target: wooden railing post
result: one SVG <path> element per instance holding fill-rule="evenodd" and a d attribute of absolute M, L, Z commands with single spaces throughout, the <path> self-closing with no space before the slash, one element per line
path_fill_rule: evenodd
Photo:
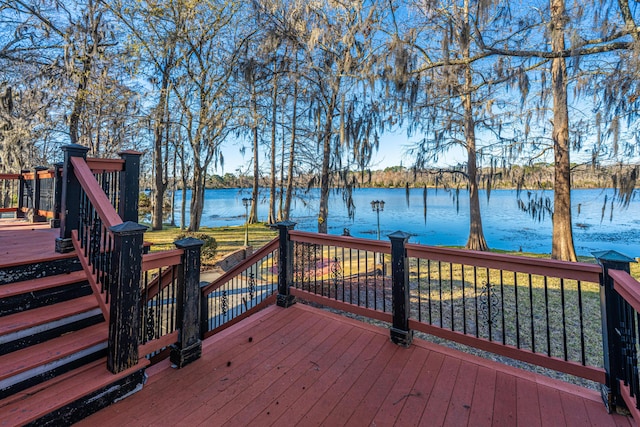
<path fill-rule="evenodd" d="M 124 222 L 129 221 L 138 222 L 139 186 L 140 157 L 142 153 L 129 150 L 119 153 L 120 157 L 125 161 L 123 170 L 120 176 L 119 187 L 120 185 L 120 197 L 118 205 L 118 214 Z"/>
<path fill-rule="evenodd" d="M 176 247 L 183 250 L 182 261 L 178 270 L 178 293 L 176 301 L 177 307 L 177 327 L 179 331 L 178 343 L 171 348 L 170 359 L 179 369 L 200 358 L 202 351 L 202 345 L 200 335 L 200 263 L 200 255 L 204 241 L 189 237 L 175 242 Z M 206 312 L 201 315 L 206 316 Z"/>
<path fill-rule="evenodd" d="M 289 231 L 295 227 L 296 223 L 289 221 L 284 221 L 275 224 L 279 231 L 279 249 L 278 272 L 278 286 L 277 305 L 285 308 L 295 304 L 295 297 L 290 294 L 290 286 L 292 282 L 293 274 L 293 264 L 294 260 L 293 253 L 293 244 L 290 240 L 289 235 Z"/>
<path fill-rule="evenodd" d="M 408 347 L 412 344 L 413 332 L 409 328 L 410 305 L 409 294 L 409 273 L 405 245 L 411 235 L 407 233 L 398 231 L 387 236 L 391 241 L 391 258 L 392 280 L 392 317 L 393 321 L 390 333 L 391 340 L 396 344 Z"/>
<path fill-rule="evenodd" d="M 73 245 L 71 239 L 71 230 L 78 228 L 81 187 L 73 171 L 73 167 L 71 161 L 71 157 L 81 157 L 85 159 L 89 148 L 76 144 L 62 146 L 64 157 L 61 199 L 60 224 L 60 236 L 56 240 L 56 252 L 63 253 L 73 251 Z"/>
<path fill-rule="evenodd" d="M 108 350 L 107 367 L 112 373 L 117 373 L 134 366 L 138 363 L 138 355 L 140 316 L 140 282 L 142 266 L 143 236 L 146 227 L 133 222 L 126 222 L 109 228 L 114 237 L 114 249 L 112 255 L 112 269 L 110 289 L 109 342 Z"/>
<path fill-rule="evenodd" d="M 32 188 L 32 207 L 33 209 L 31 221 L 34 222 L 41 222 L 46 220 L 46 217 L 42 216 L 38 214 L 41 206 L 41 181 L 38 174 L 39 171 L 47 170 L 47 168 L 43 166 L 38 166 L 34 168 L 33 173 L 34 174 Z"/>
<path fill-rule="evenodd" d="M 25 208 L 28 208 L 28 198 L 25 198 L 25 193 L 28 192 L 31 185 L 24 177 L 24 174 L 29 172 L 28 168 L 20 171 L 19 185 L 18 192 L 18 204 L 17 209 L 16 218 L 25 218 Z M 27 204 L 24 204 L 26 200 Z"/>
<path fill-rule="evenodd" d="M 50 220 L 50 224 L 51 228 L 60 228 L 61 201 L 62 203 L 62 173 L 63 163 L 54 163 L 54 170 L 55 174 L 54 179 L 54 217 Z"/>
<path fill-rule="evenodd" d="M 601 395 L 609 413 L 615 410 L 616 406 L 625 406 L 620 393 L 618 379 L 622 377 L 621 370 L 624 362 L 621 355 L 622 344 L 620 332 L 621 328 L 621 311 L 622 303 L 621 298 L 614 288 L 614 283 L 607 271 L 612 270 L 630 271 L 630 263 L 634 260 L 615 251 L 604 251 L 592 253 L 602 268 L 600 283 L 600 293 L 603 346 L 604 366 L 606 373 L 606 383 L 601 386 Z"/>

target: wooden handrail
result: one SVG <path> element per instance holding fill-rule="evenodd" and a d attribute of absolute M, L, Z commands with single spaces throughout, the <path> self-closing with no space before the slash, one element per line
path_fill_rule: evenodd
<path fill-rule="evenodd" d="M 608 270 L 609 276 L 614 280 L 614 290 L 621 296 L 634 308 L 636 312 L 640 313 L 640 283 L 628 273 L 626 271 L 616 270 Z"/>
<path fill-rule="evenodd" d="M 391 254 L 391 246 L 389 241 L 382 241 L 359 238 L 354 237 L 323 234 L 291 230 L 289 232 L 290 240 L 300 243 L 316 244 L 320 245 L 337 246 L 346 248 Z"/>
<path fill-rule="evenodd" d="M 201 290 L 203 296 L 212 292 L 225 283 L 245 270 L 252 265 L 258 260 L 277 249 L 279 245 L 279 238 L 276 237 L 250 256 L 226 272 Z"/>
<path fill-rule="evenodd" d="M 108 172 L 118 172 L 124 170 L 124 163 L 125 163 L 123 159 L 113 159 L 91 158 L 87 158 L 86 161 L 87 164 L 93 173 Z"/>
<path fill-rule="evenodd" d="M 53 170 L 43 170 L 37 172 L 37 175 L 39 179 L 46 179 L 55 178 L 55 171 Z"/>
<path fill-rule="evenodd" d="M 0 173 L 0 179 L 5 180 L 15 180 L 20 179 L 21 175 L 22 174 L 16 174 Z"/>
<path fill-rule="evenodd" d="M 183 248 L 151 253 L 143 255 L 142 266 L 142 270 L 145 271 L 166 266 L 170 266 L 177 265 L 181 264 L 181 258 L 184 252 Z"/>
<path fill-rule="evenodd" d="M 121 219 L 118 215 L 107 196 L 104 192 L 95 178 L 91 170 L 85 161 L 80 157 L 71 157 L 71 162 L 74 168 L 74 173 L 99 216 L 107 228 L 123 223 Z"/>
<path fill-rule="evenodd" d="M 553 277 L 598 283 L 602 269 L 599 265 L 579 262 L 570 262 L 547 259 L 532 258 L 521 256 L 469 250 L 438 247 L 414 244 L 406 244 L 407 256 L 416 258 L 482 267 L 499 270 L 504 270 Z"/>

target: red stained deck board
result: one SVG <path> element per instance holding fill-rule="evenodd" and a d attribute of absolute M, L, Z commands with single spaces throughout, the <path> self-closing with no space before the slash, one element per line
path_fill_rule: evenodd
<path fill-rule="evenodd" d="M 592 425 L 590 420 L 584 404 L 584 399 L 580 399 L 579 397 L 564 393 L 562 393 L 560 397 L 565 415 L 565 427 L 582 427 L 586 425 Z"/>
<path fill-rule="evenodd" d="M 629 417 L 622 417 L 614 418 L 602 410 L 602 403 L 600 402 L 588 400 L 583 400 L 590 423 L 602 427 L 612 427 L 621 426 L 630 427 L 635 425 Z"/>
<path fill-rule="evenodd" d="M 445 420 L 445 425 L 467 425 L 469 419 L 477 373 L 478 373 L 478 365 L 463 361 L 460 368 L 449 404 Z"/>
<path fill-rule="evenodd" d="M 321 423 L 325 425 L 346 425 L 352 414 L 368 396 L 367 394 L 371 387 L 382 371 L 395 356 L 401 348 L 394 346 L 384 345 L 378 353 L 371 355 L 372 360 L 367 370 L 363 372 L 348 391 L 342 398 L 338 404 L 331 413 L 325 414 L 326 418 Z"/>
<path fill-rule="evenodd" d="M 315 360 L 329 359 L 337 357 L 336 351 L 331 352 L 343 338 L 350 335 L 339 329 L 338 325 L 322 325 L 322 329 L 310 340 L 307 345 L 299 347 L 279 363 L 260 376 L 258 380 L 238 386 L 242 391 L 236 398 L 229 401 L 213 415 L 207 414 L 204 422 L 213 422 L 221 424 L 230 421 L 236 425 L 244 425 L 261 412 L 266 416 L 271 416 L 268 408 L 273 396 L 277 396 L 290 385 L 295 385 L 302 393 L 309 385 L 312 380 L 303 374 L 312 368 Z M 355 338 L 355 334 L 352 334 L 351 338 Z M 191 422 L 188 418 L 185 422 Z M 237 413 L 243 411 L 242 415 Z"/>
<path fill-rule="evenodd" d="M 279 331 L 274 331 L 273 336 L 263 341 L 262 349 L 255 348 L 250 350 L 247 346 L 246 359 L 244 354 L 236 358 L 222 358 L 217 364 L 209 362 L 207 369 L 212 370 L 209 375 L 202 375 L 196 371 L 188 380 L 182 391 L 191 398 L 175 408 L 175 412 L 168 416 L 160 416 L 153 418 L 151 422 L 183 423 L 201 409 L 214 413 L 225 404 L 242 393 L 244 386 L 259 379 L 260 375 L 266 371 L 265 366 L 276 366 L 287 356 L 296 350 L 297 345 L 293 345 L 295 338 L 303 336 L 312 337 L 320 331 L 324 325 L 318 318 L 312 319 L 307 317 L 288 330 L 286 326 Z M 206 413 L 199 413 L 198 417 L 206 416 Z M 235 369 L 234 366 L 242 366 L 242 369 Z M 227 367 L 228 362 L 233 363 Z"/>
<path fill-rule="evenodd" d="M 348 423 L 352 425 L 357 423 L 370 424 L 378 409 L 384 401 L 397 381 L 400 377 L 402 372 L 415 351 L 414 347 L 406 348 L 399 347 L 393 359 L 387 365 L 383 371 L 376 375 L 377 379 L 370 389 L 367 393 L 367 398 L 363 400 L 357 409 L 352 415 Z"/>
<path fill-rule="evenodd" d="M 295 404 L 287 414 L 276 422 L 309 424 L 315 421 L 322 421 L 328 414 L 333 412 L 335 407 L 340 403 L 343 397 L 355 382 L 367 369 L 372 359 L 371 356 L 377 354 L 385 343 L 387 343 L 388 338 L 379 336 L 374 336 L 367 346 L 357 355 L 352 360 L 350 364 L 345 364 L 343 373 L 338 368 L 334 375 L 325 375 L 320 383 L 322 387 L 318 389 L 314 388 L 315 392 L 307 391 Z M 328 384 L 335 375 L 338 375 L 334 383 Z"/>
<path fill-rule="evenodd" d="M 5 379 L 17 374 L 34 368 L 46 362 L 50 362 L 59 359 L 107 340 L 108 336 L 108 324 L 102 323 L 77 331 L 73 332 L 33 346 L 0 356 L 0 379 Z"/>
<path fill-rule="evenodd" d="M 418 351 L 414 351 L 407 362 L 393 387 L 389 392 L 375 415 L 376 423 L 382 425 L 392 425 L 398 417 L 406 403 L 411 397 L 417 397 L 414 387 L 420 373 L 422 367 L 429 356 L 429 352 Z"/>
<path fill-rule="evenodd" d="M 93 295 L 82 297 L 52 305 L 33 309 L 6 316 L 0 317 L 0 334 L 7 334 L 61 319 L 68 316 L 89 311 L 98 307 L 98 303 Z"/>
<path fill-rule="evenodd" d="M 74 252 L 63 254 L 55 253 L 55 240 L 60 234 L 60 229 L 51 229 L 48 223 L 40 223 L 30 224 L 23 221 L 0 219 L 0 267 L 26 264 L 31 262 L 38 261 L 52 260 L 72 257 L 76 256 Z"/>
<path fill-rule="evenodd" d="M 433 390 L 429 397 L 429 399 L 420 419 L 420 425 L 442 425 L 444 422 L 452 393 L 459 371 L 461 363 L 461 359 L 446 358 L 443 363 L 436 379 Z"/>
<path fill-rule="evenodd" d="M 517 420 L 519 425 L 525 425 L 533 427 L 537 426 L 541 426 L 541 416 L 537 384 L 522 378 L 518 378 L 516 381 L 517 399 L 517 406 L 516 410 L 517 414 Z"/>
<path fill-rule="evenodd" d="M 63 274 L 18 282 L 17 283 L 7 284 L 0 286 L 0 298 L 5 298 L 26 293 L 52 288 L 87 280 L 84 271 L 77 271 L 67 274 Z"/>
<path fill-rule="evenodd" d="M 86 426 L 199 425 L 220 425 L 225 417 L 230 425 L 398 425 L 465 425 L 472 426 L 495 425 L 529 426 L 539 420 L 545 425 L 566 425 L 565 415 L 580 412 L 573 421 L 583 426 L 630 425 L 628 418 L 618 415 L 608 415 L 595 393 L 497 363 L 419 340 L 408 350 L 390 343 L 388 330 L 298 304 L 286 309 L 268 307 L 257 322 L 252 316 L 233 326 L 223 335 L 205 340 L 203 358 L 180 370 L 163 367 L 150 370 L 156 377 L 140 392 L 79 423 Z M 527 415 L 532 411 L 525 402 L 532 394 L 537 394 L 539 417 Z M 396 395 L 406 388 L 412 394 L 394 406 Z M 277 375 L 277 367 L 286 360 L 287 375 Z M 334 341 L 321 332 L 333 324 Z M 454 412 L 470 404 L 468 415 Z M 369 412 L 369 401 L 377 402 L 375 409 Z M 255 340 L 250 346 L 246 339 L 251 335 Z M 310 361 L 316 361 L 320 368 L 318 372 Z M 227 360 L 232 360 L 232 366 L 226 367 Z M 393 411 L 399 412 L 394 420 Z"/>
<path fill-rule="evenodd" d="M 516 377 L 512 375 L 501 372 L 497 372 L 496 383 L 496 393 L 493 410 L 494 410 L 493 425 L 496 426 L 503 426 L 508 427 L 515 426 L 517 422 L 517 398 Z"/>
<path fill-rule="evenodd" d="M 351 344 L 358 338 L 359 333 L 356 328 L 340 328 L 340 330 L 333 332 L 331 338 L 324 341 L 322 347 L 318 347 L 319 352 L 313 351 L 309 356 L 302 359 L 286 373 L 278 372 L 279 376 L 264 392 L 252 398 L 245 409 L 231 418 L 216 419 L 216 421 L 226 421 L 228 425 L 269 425 L 271 420 L 276 418 L 281 414 L 286 411 L 288 407 L 310 388 L 311 390 L 322 372 L 332 366 L 340 356 L 346 352 Z M 323 353 L 324 349 L 328 350 Z"/>
<path fill-rule="evenodd" d="M 488 368 L 484 366 L 480 366 L 477 373 L 475 380 L 474 392 L 472 400 L 471 409 L 469 416 L 469 424 L 478 427 L 491 426 L 493 418 L 493 409 L 496 390 L 496 371 Z"/>
<path fill-rule="evenodd" d="M 419 422 L 433 389 L 439 371 L 445 359 L 444 355 L 438 352 L 430 351 L 425 362 L 420 370 L 412 391 L 412 395 L 407 398 L 397 420 L 397 425 L 414 425 Z"/>
<path fill-rule="evenodd" d="M 115 421 L 127 422 L 132 417 L 148 419 L 152 422 L 169 422 L 174 417 L 181 419 L 189 408 L 188 406 L 198 403 L 200 407 L 207 397 L 204 392 L 209 385 L 218 385 L 230 381 L 233 375 L 242 375 L 236 371 L 236 366 L 242 366 L 245 371 L 260 363 L 262 359 L 255 358 L 256 353 L 266 359 L 276 352 L 281 337 L 272 331 L 277 330 L 288 330 L 292 337 L 301 335 L 319 319 L 301 319 L 301 313 L 292 310 L 283 312 L 271 320 L 269 328 L 261 328 L 253 322 L 241 322 L 226 331 L 226 341 L 218 341 L 216 334 L 203 344 L 203 358 L 180 370 L 168 369 L 162 372 L 163 381 L 154 381 L 142 390 L 149 395 L 149 401 L 144 407 L 138 407 L 134 399 L 127 399 L 122 402 L 122 409 Z M 174 398 L 167 401 L 163 398 L 168 383 L 173 390 L 180 390 L 181 399 Z M 104 410 L 99 415 L 97 422 L 111 423 L 111 420 Z M 256 329 L 243 327 L 245 323 L 254 326 Z M 213 342 L 226 345 L 215 346 Z M 248 337 L 252 337 L 252 343 L 248 342 Z M 230 362 L 231 366 L 225 366 Z"/>

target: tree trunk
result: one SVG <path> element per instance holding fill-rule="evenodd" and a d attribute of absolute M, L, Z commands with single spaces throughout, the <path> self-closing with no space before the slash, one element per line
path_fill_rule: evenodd
<path fill-rule="evenodd" d="M 259 146 L 258 129 L 257 106 L 257 102 L 255 92 L 255 88 L 252 88 L 252 95 L 251 104 L 253 119 L 253 127 L 252 131 L 253 135 L 253 152 L 254 156 L 253 167 L 253 180 L 252 199 L 250 213 L 247 222 L 251 224 L 258 222 L 258 213 L 257 209 L 259 193 Z"/>
<path fill-rule="evenodd" d="M 82 70 L 76 94 L 72 111 L 69 117 L 69 122 L 70 144 L 77 144 L 79 141 L 79 124 L 81 112 L 85 105 L 87 96 L 87 88 L 92 65 L 92 59 L 90 55 L 87 55 L 82 62 Z"/>
<path fill-rule="evenodd" d="M 483 232 L 478 189 L 476 159 L 477 161 L 475 133 L 475 122 L 473 116 L 473 108 L 471 92 L 473 84 L 473 78 L 471 65 L 467 64 L 465 67 L 465 77 L 463 101 L 464 111 L 464 128 L 467 156 L 467 174 L 469 186 L 469 194 L 470 226 L 468 240 L 465 247 L 472 250 L 486 251 L 488 248 Z M 466 36 L 461 37 L 462 42 L 461 44 L 464 58 L 468 60 L 470 56 L 469 37 L 470 32 L 469 19 L 469 1 L 465 0 L 465 26 Z"/>
<path fill-rule="evenodd" d="M 334 112 L 337 98 L 337 90 L 334 89 L 330 105 L 327 105 L 325 121 L 326 119 L 325 127 L 322 138 L 323 138 L 323 156 L 321 173 L 320 202 L 318 220 L 318 232 L 327 234 L 328 205 L 329 191 L 330 166 L 332 130 L 333 112 Z"/>
<path fill-rule="evenodd" d="M 562 260 L 573 261 L 577 260 L 573 243 L 571 209 L 571 187 L 569 141 L 569 124 L 567 94 L 567 80 L 566 63 L 564 58 L 554 58 L 552 62 L 553 121 L 552 137 L 554 145 L 554 157 L 555 165 L 553 230 L 552 237 L 552 258 Z M 565 7 L 564 0 L 551 0 L 551 47 L 554 52 L 565 50 L 564 32 L 565 18 Z"/>
<path fill-rule="evenodd" d="M 185 153 L 185 149 L 184 144 L 181 144 L 180 151 L 181 149 L 181 179 L 182 189 L 181 212 L 181 230 L 185 230 L 186 210 L 186 195 L 188 180 L 188 167 L 186 164 Z"/>
<path fill-rule="evenodd" d="M 296 138 L 297 108 L 298 86 L 297 79 L 294 84 L 294 88 L 292 112 L 291 133 L 291 137 L 289 151 L 289 160 L 287 176 L 286 194 L 284 208 L 284 212 L 283 216 L 284 220 L 289 220 L 290 216 L 291 205 L 293 194 L 293 183 Z"/>
<path fill-rule="evenodd" d="M 163 73 L 160 96 L 156 110 L 154 132 L 154 143 L 153 156 L 155 168 L 154 185 L 154 190 L 152 220 L 152 230 L 162 230 L 163 224 L 163 204 L 165 191 L 164 170 L 164 165 L 162 157 L 163 136 L 167 109 L 167 92 L 169 81 L 169 74 L 166 68 Z"/>
<path fill-rule="evenodd" d="M 274 65 L 274 73 L 272 95 L 272 115 L 271 138 L 271 168 L 269 206 L 269 213 L 267 223 L 270 224 L 274 224 L 277 222 L 276 217 L 276 171 L 276 148 L 277 102 L 278 82 L 275 67 Z"/>
<path fill-rule="evenodd" d="M 188 229 L 188 231 L 194 232 L 199 230 L 202 213 L 204 202 L 205 169 L 201 168 L 197 161 L 194 164 L 194 170 L 190 208 L 190 223 Z"/>

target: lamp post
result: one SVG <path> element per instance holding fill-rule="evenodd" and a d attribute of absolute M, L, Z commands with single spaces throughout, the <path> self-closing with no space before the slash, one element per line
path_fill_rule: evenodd
<path fill-rule="evenodd" d="M 242 198 L 242 202 L 244 207 L 245 207 L 245 231 L 244 246 L 248 246 L 248 209 L 250 205 L 253 200 L 252 198 Z"/>
<path fill-rule="evenodd" d="M 380 240 L 380 212 L 384 210 L 385 201 L 381 200 L 373 200 L 375 201 L 371 201 L 371 206 L 373 211 L 376 212 L 377 216 L 377 239 Z M 382 259 L 382 255 L 380 252 L 379 257 L 379 263 L 383 263 Z"/>

